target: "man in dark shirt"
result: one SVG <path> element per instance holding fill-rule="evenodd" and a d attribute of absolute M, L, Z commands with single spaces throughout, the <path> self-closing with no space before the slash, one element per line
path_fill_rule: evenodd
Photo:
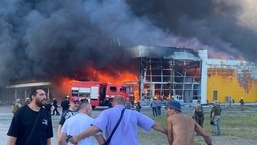
<path fill-rule="evenodd" d="M 66 96 L 65 101 L 64 99 L 61 103 L 62 111 L 63 114 L 64 111 L 69 109 L 69 96 Z"/>
<path fill-rule="evenodd" d="M 43 88 L 33 88 L 30 96 L 31 102 L 27 105 L 25 105 L 18 109 L 18 110 L 13 118 L 9 129 L 7 135 L 9 136 L 8 140 L 7 145 L 51 145 L 51 138 L 53 137 L 53 133 L 51 116 L 50 112 L 43 108 L 43 103 L 46 99 L 46 94 Z"/>
<path fill-rule="evenodd" d="M 60 115 L 59 111 L 58 110 L 58 103 L 56 99 L 54 98 L 53 97 L 53 101 L 52 105 L 54 108 L 52 114 L 53 115 Z"/>
<path fill-rule="evenodd" d="M 43 102 L 43 107 L 50 112 L 51 112 L 52 104 L 48 102 L 50 101 L 46 100 L 44 101 Z"/>
<path fill-rule="evenodd" d="M 213 131 L 214 135 L 220 135 L 220 129 L 221 131 L 220 126 L 221 112 L 221 108 L 217 100 L 214 100 L 213 102 L 213 106 L 211 110 L 211 117 L 210 121 L 213 123 L 211 123 L 213 126 Z"/>

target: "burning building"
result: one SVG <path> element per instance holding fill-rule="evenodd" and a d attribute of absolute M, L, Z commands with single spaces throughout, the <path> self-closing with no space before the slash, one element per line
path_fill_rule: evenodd
<path fill-rule="evenodd" d="M 242 96 L 246 102 L 257 102 L 257 64 L 255 63 L 239 60 L 213 59 L 208 57 L 208 53 L 206 49 L 179 48 L 175 47 L 163 47 L 139 45 L 134 47 L 123 49 L 121 54 L 126 57 L 126 62 L 125 60 L 97 68 L 92 65 L 86 65 L 86 68 L 81 68 L 80 72 L 68 77 L 63 76 L 59 77 L 50 83 L 54 86 L 50 89 L 54 91 L 53 95 L 60 100 L 64 98 L 65 95 L 70 95 L 71 89 L 71 82 L 76 80 L 85 81 L 93 81 L 110 82 L 116 84 L 127 84 L 133 86 L 134 90 L 135 102 L 141 99 L 147 98 L 151 98 L 155 96 L 167 99 L 174 97 L 182 102 L 189 103 L 195 100 L 200 99 L 204 103 L 208 103 L 217 100 L 220 102 L 238 102 Z M 16 88 L 14 96 L 17 96 L 17 88 L 27 86 L 27 84 L 21 85 L 14 85 L 8 88 Z M 27 93 L 25 87 L 25 94 L 24 99 Z M 60 83 L 55 83 L 57 79 Z"/>
<path fill-rule="evenodd" d="M 58 0 L 54 2 L 50 0 L 36 1 L 4 0 L 1 4 L 0 43 L 1 56 L 0 61 L 1 66 L 0 71 L 0 98 L 11 98 L 2 91 L 8 85 L 14 85 L 21 81 L 28 82 L 27 80 L 44 81 L 49 81 L 58 88 L 70 85 L 69 80 L 100 81 L 117 83 L 124 82 L 140 85 L 138 96 L 175 96 L 187 102 L 199 98 L 204 102 L 213 100 L 213 91 L 217 90 L 217 100 L 226 101 L 226 97 L 236 101 L 238 94 L 245 96 L 245 101 L 257 101 L 253 98 L 249 99 L 248 95 L 252 97 L 255 89 L 255 72 L 250 68 L 237 68 L 233 65 L 247 64 L 255 69 L 255 64 L 243 61 L 231 60 L 240 57 L 247 58 L 247 61 L 256 61 L 257 31 L 254 6 L 256 2 L 252 0 L 234 1 L 223 1 L 215 0 L 198 2 L 190 1 L 165 0 L 161 2 L 152 0 L 146 1 L 131 0 L 119 1 L 97 1 L 93 0 L 67 1 Z M 212 82 L 225 81 L 225 74 L 234 74 L 227 80 L 231 86 L 231 80 L 237 80 L 234 84 L 239 86 L 234 90 L 243 90 L 237 94 L 228 92 L 222 93 Z M 228 54 L 229 60 L 209 60 L 206 50 L 217 58 L 221 55 Z M 58 91 L 59 96 L 64 96 L 69 92 L 64 90 Z M 179 46 L 180 49 L 164 47 L 147 47 L 152 46 Z M 242 74 L 249 75 L 249 81 L 245 81 L 246 77 Z M 129 48 L 127 53 L 123 53 L 124 48 Z M 183 47 L 202 48 L 197 50 Z M 148 46 L 136 46 L 142 44 Z M 213 90 L 209 91 L 212 86 Z M 220 85 L 225 88 L 225 85 Z"/>
<path fill-rule="evenodd" d="M 208 58 L 207 50 L 201 49 L 180 48 L 172 47 L 162 47 L 144 46 L 140 45 L 129 49 L 127 49 L 138 65 L 137 69 L 139 70 L 139 90 L 141 98 L 157 96 L 162 97 L 168 97 L 172 96 L 184 102 L 191 102 L 194 100 L 200 99 L 204 103 L 212 102 L 213 100 L 217 100 L 220 102 L 228 102 L 233 101 L 238 102 L 242 96 L 246 102 L 255 102 L 257 99 L 257 63 L 248 62 L 243 60 L 235 60 L 213 59 Z"/>

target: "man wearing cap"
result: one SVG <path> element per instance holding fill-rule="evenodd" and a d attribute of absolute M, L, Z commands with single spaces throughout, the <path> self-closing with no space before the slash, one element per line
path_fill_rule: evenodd
<path fill-rule="evenodd" d="M 69 109 L 63 112 L 61 116 L 61 118 L 59 122 L 58 131 L 58 138 L 61 132 L 62 127 L 65 121 L 72 116 L 77 114 L 79 103 L 79 98 L 77 97 L 71 96 L 69 100 Z"/>
<path fill-rule="evenodd" d="M 170 145 L 193 145 L 193 143 L 195 132 L 196 132 L 204 138 L 205 143 L 207 143 L 207 145 L 212 145 L 211 137 L 209 135 L 198 123 L 196 123 L 194 119 L 188 116 L 181 113 L 181 104 L 177 101 L 169 101 L 167 104 L 166 108 L 167 122 L 167 133 L 168 141 Z"/>

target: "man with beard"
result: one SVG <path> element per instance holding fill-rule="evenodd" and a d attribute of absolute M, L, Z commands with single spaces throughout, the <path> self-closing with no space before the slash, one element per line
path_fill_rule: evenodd
<path fill-rule="evenodd" d="M 51 145 L 51 137 L 53 137 L 53 133 L 51 116 L 50 112 L 43 108 L 43 103 L 46 99 L 46 93 L 44 89 L 42 88 L 33 88 L 31 91 L 30 98 L 31 102 L 29 104 L 25 105 L 18 109 L 15 115 L 12 120 L 10 127 L 7 134 L 9 137 L 7 144 L 8 145 Z"/>

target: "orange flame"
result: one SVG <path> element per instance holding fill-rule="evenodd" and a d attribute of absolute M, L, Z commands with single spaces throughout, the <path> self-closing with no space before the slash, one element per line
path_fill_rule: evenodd
<path fill-rule="evenodd" d="M 123 71 L 111 72 L 98 70 L 92 67 L 87 67 L 87 69 L 85 71 L 88 80 L 86 81 L 90 81 L 109 82 L 115 84 L 123 84 L 129 82 L 138 82 L 138 76 L 128 71 Z M 55 79 L 55 82 L 53 86 L 53 95 L 56 96 L 57 99 L 64 99 L 65 97 L 66 96 L 70 94 L 71 86 L 72 82 L 76 81 L 80 81 L 78 80 L 77 80 L 62 76 Z M 132 88 L 134 89 L 135 100 L 138 100 L 138 89 L 140 89 L 136 87 Z"/>
<path fill-rule="evenodd" d="M 109 82 L 116 84 L 121 84 L 125 82 L 134 81 L 138 81 L 138 76 L 128 71 L 118 72 L 118 71 L 113 73 L 113 72 L 111 73 L 107 71 L 103 71 L 97 70 L 91 67 L 89 68 L 87 68 L 87 72 L 91 72 L 92 76 L 91 78 L 93 82 L 94 81 Z"/>
<path fill-rule="evenodd" d="M 58 99 L 57 100 L 63 99 L 70 94 L 71 86 L 72 82 L 75 81 L 76 81 L 76 80 L 68 78 L 69 77 L 60 76 L 62 77 L 58 77 L 57 80 L 56 78 L 54 83 L 53 86 L 53 92 L 52 90 L 53 96 L 54 96 Z"/>

